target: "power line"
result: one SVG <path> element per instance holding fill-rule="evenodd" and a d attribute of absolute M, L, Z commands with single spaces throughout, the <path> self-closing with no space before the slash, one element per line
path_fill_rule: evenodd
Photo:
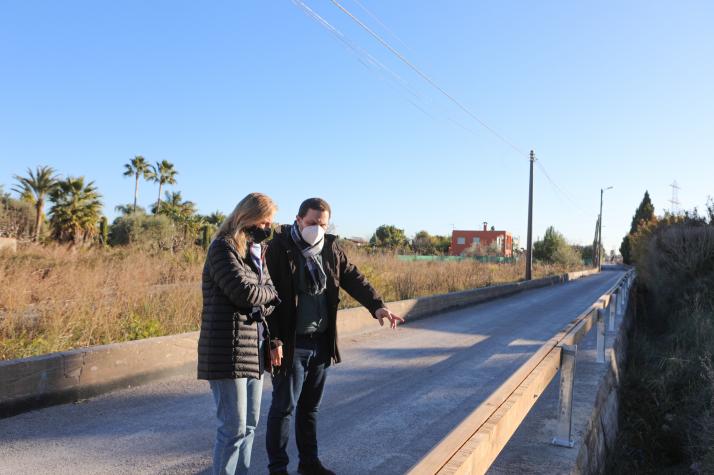
<path fill-rule="evenodd" d="M 354 56 L 366 67 L 374 71 L 382 71 L 381 77 L 384 78 L 385 73 L 391 77 L 392 81 L 417 100 L 413 99 L 408 96 L 405 98 L 410 104 L 433 120 L 439 120 L 415 100 L 425 101 L 419 93 L 412 89 L 407 81 L 378 60 L 368 52 L 358 46 L 353 42 L 343 33 L 301 0 L 291 0 L 293 4 L 299 7 L 305 14 L 330 33 L 347 47 Z M 446 119 L 462 129 L 475 135 L 478 135 L 474 130 L 451 117 L 446 117 Z M 362 7 L 367 11 L 366 7 Z"/>
<path fill-rule="evenodd" d="M 331 0 L 331 2 L 392 53 L 421 77 L 440 92 L 481 125 L 523 157 L 529 158 L 527 154 L 479 118 L 464 105 L 441 87 L 436 82 L 423 72 L 383 38 L 376 33 L 354 15 L 336 0 Z M 568 202 L 572 206 L 579 212 L 585 214 L 584 212 L 575 202 L 549 175 L 540 161 L 535 162 L 551 184 Z M 391 31 L 383 22 L 371 14 L 387 31 Z M 456 124 L 467 130 L 471 130 L 459 124 Z M 368 10 L 362 6 L 362 8 L 370 14 Z M 360 5 L 359 0 L 353 0 Z"/>
<path fill-rule="evenodd" d="M 353 0 L 356 4 L 372 18 L 386 31 L 402 45 L 407 49 L 411 51 L 411 50 L 407 44 L 391 29 L 375 14 L 362 3 L 358 0 Z"/>
<path fill-rule="evenodd" d="M 433 87 L 441 93 L 464 112 L 489 131 L 500 140 L 516 151 L 522 158 L 527 158 L 527 154 L 499 133 L 478 117 L 469 109 L 454 97 L 441 87 L 432 79 L 411 62 L 401 53 L 392 46 L 378 34 L 371 29 L 336 0 L 331 0 L 332 3 L 392 53 Z"/>
<path fill-rule="evenodd" d="M 292 0 L 292 3 L 299 7 L 306 14 L 329 32 L 347 47 L 357 58 L 362 64 L 368 68 L 375 68 L 392 77 L 392 79 L 398 83 L 410 94 L 418 98 L 419 96 L 415 91 L 411 90 L 405 80 L 400 76 L 378 60 L 368 52 L 352 42 L 342 32 L 313 10 L 301 0 Z"/>
<path fill-rule="evenodd" d="M 544 165 L 539 160 L 535 163 L 540 169 L 544 175 L 547 179 L 552 185 L 567 201 L 575 210 L 584 215 L 588 214 L 571 198 L 569 194 L 564 191 L 550 176 L 545 169 Z"/>
<path fill-rule="evenodd" d="M 406 57 L 336 0 L 331 0 L 332 3 L 377 41 L 422 78 L 464 112 L 496 137 L 515 151 L 524 158 L 529 160 L 529 156 L 523 151 L 477 116 L 467 107 L 435 82 L 434 80 L 410 61 Z M 311 17 L 334 35 L 341 41 L 348 45 L 351 50 L 367 56 L 371 63 L 386 71 L 404 88 L 406 83 L 400 76 L 392 71 L 367 52 L 350 42 L 344 34 L 311 9 L 301 0 L 292 0 L 294 4 L 298 5 Z M 586 214 L 564 190 L 551 178 L 540 160 L 535 162 L 548 181 L 560 195 L 565 198 L 569 205 L 582 214 Z M 354 0 L 363 10 L 401 43 L 405 43 L 375 15 L 358 0 Z M 476 135 L 476 132 L 452 118 L 448 118 L 456 125 L 463 129 Z M 428 116 L 435 118 L 414 102 L 408 99 L 410 103 Z M 410 90 L 411 94 L 421 99 L 419 95 Z"/>

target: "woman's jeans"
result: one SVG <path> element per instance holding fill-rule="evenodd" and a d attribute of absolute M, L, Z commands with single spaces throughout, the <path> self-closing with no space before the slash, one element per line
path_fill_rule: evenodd
<path fill-rule="evenodd" d="M 255 430 L 258 423 L 263 383 L 263 379 L 241 378 L 213 380 L 209 381 L 216 406 L 217 417 L 219 422 L 213 456 L 213 475 L 243 475 L 248 473 Z"/>

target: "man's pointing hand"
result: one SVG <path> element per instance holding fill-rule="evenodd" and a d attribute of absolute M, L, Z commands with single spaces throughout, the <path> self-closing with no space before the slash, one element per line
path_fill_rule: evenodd
<path fill-rule="evenodd" d="M 398 322 L 404 323 L 405 319 L 395 314 L 385 307 L 383 307 L 376 311 L 375 315 L 379 320 L 381 326 L 384 326 L 384 320 L 385 318 L 389 320 L 391 329 L 396 329 Z"/>

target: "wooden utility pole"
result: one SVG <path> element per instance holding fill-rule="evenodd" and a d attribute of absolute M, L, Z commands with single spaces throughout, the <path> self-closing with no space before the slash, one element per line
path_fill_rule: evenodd
<path fill-rule="evenodd" d="M 602 239 L 602 213 L 603 199 L 604 189 L 601 188 L 600 205 L 600 209 L 598 221 L 597 259 L 597 267 L 599 272 L 601 269 L 601 261 L 602 255 L 601 257 Z"/>
<path fill-rule="evenodd" d="M 535 158 L 534 151 L 530 150 L 530 168 L 529 191 L 528 217 L 527 240 L 526 263 L 525 280 L 532 280 L 532 228 L 533 206 L 533 169 Z"/>

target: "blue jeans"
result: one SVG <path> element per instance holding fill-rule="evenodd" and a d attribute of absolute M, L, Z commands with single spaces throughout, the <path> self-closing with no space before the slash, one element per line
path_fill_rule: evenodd
<path fill-rule="evenodd" d="M 300 460 L 303 464 L 311 464 L 318 461 L 317 433 L 316 428 L 317 416 L 324 389 L 328 368 L 330 364 L 329 338 L 325 336 L 312 339 L 297 336 L 293 365 L 286 373 L 280 371 L 273 379 L 273 392 L 272 401 L 268 416 L 266 439 L 266 445 L 269 461 L 269 471 L 274 472 L 287 469 L 289 461 L 287 449 L 291 416 L 297 410 L 295 425 L 296 439 Z"/>
<path fill-rule="evenodd" d="M 260 410 L 263 383 L 263 379 L 241 378 L 213 380 L 209 381 L 216 406 L 216 412 L 219 423 L 214 449 L 213 460 L 213 475 L 244 475 L 248 473 L 255 430 L 258 422 Z"/>

